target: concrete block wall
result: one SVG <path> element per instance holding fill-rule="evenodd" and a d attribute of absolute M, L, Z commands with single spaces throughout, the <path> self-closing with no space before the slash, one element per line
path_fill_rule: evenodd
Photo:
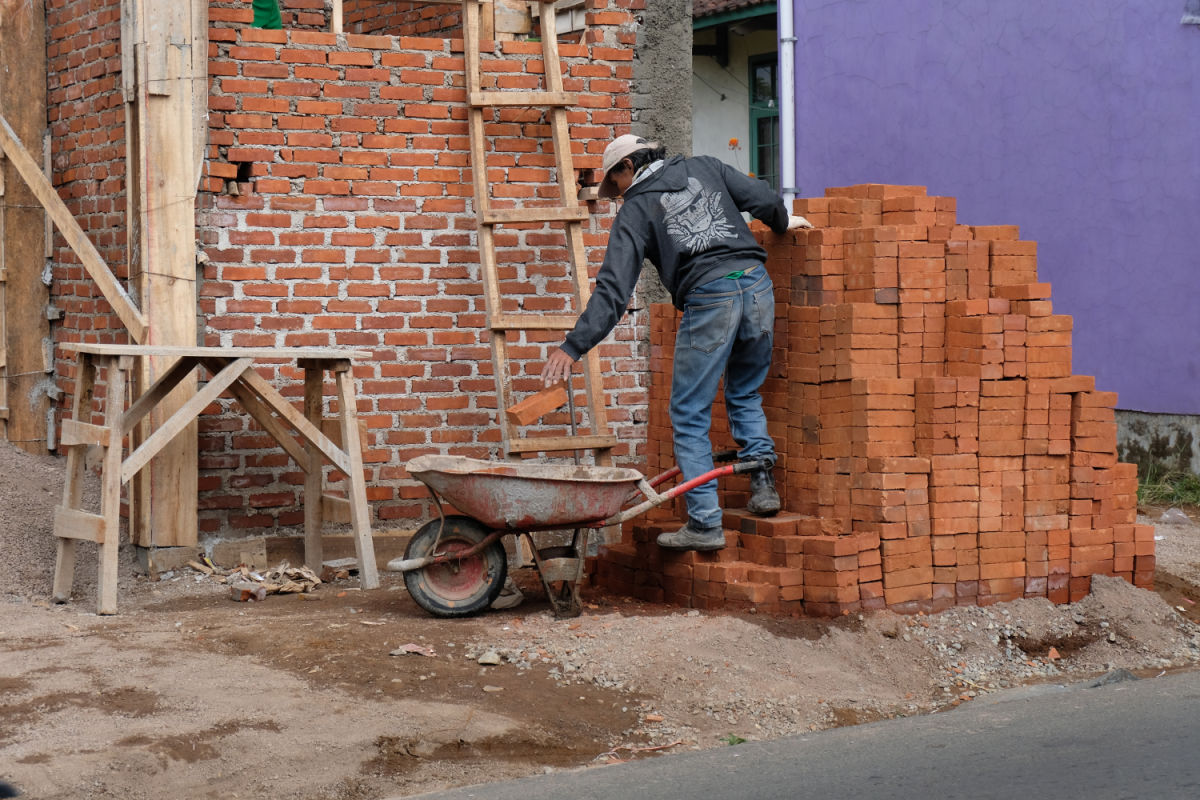
<path fill-rule="evenodd" d="M 1136 524 L 1137 467 L 1117 462 L 1114 394 L 1096 390 L 1093 378 L 1071 374 L 1071 319 L 1053 314 L 1049 285 L 1037 281 L 1036 243 L 1020 240 L 1016 227 L 958 225 L 953 198 L 929 197 L 923 187 L 867 185 L 827 190 L 827 196 L 795 201 L 816 228 L 779 237 L 758 227 L 776 289 L 775 357 L 762 397 L 780 459 L 775 473 L 785 512 L 766 520 L 742 513 L 748 491 L 745 477 L 721 484 L 728 548 L 716 554 L 670 553 L 653 544 L 656 533 L 676 527 L 686 518 L 682 502 L 627 524 L 624 541 L 603 550 L 594 567 L 598 584 L 638 597 L 696 607 L 747 607 L 821 615 L 888 607 L 905 613 L 1036 596 L 1067 603 L 1088 594 L 1091 574 L 1117 575 L 1142 587 L 1154 584 L 1154 528 Z M 666 305 L 653 308 L 648 470 L 653 475 L 673 465 L 668 404 L 673 345 L 679 312 Z M 734 446 L 720 406 L 713 427 L 714 449 Z"/>

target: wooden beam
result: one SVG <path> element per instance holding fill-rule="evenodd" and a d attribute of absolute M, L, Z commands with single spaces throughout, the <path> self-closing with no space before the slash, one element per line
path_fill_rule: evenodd
<path fill-rule="evenodd" d="M 121 53 L 130 55 L 123 71 L 126 106 L 126 181 L 129 215 L 128 244 L 131 281 L 136 281 L 149 330 L 144 342 L 153 345 L 195 345 L 198 337 L 195 202 L 206 140 L 208 3 L 203 0 L 123 0 Z M 131 537 L 137 544 L 159 546 L 191 546 L 198 540 L 198 428 L 194 421 L 154 459 L 146 475 L 135 483 L 138 507 L 131 517 Z M 141 442 L 149 430 L 161 428 L 196 393 L 197 377 L 186 374 L 175 389 L 151 409 L 148 422 L 134 437 Z M 171 360 L 152 355 L 142 359 L 136 385 L 140 392 L 173 366 Z"/>
<path fill-rule="evenodd" d="M 243 380 L 268 406 L 286 420 L 300 435 L 306 443 L 315 445 L 327 459 L 345 473 L 349 474 L 351 466 L 346 454 L 328 438 L 270 384 L 252 369 L 245 373 Z"/>
<path fill-rule="evenodd" d="M 103 516 L 74 509 L 58 506 L 55 510 L 53 528 L 55 537 L 104 543 L 105 539 L 104 531 L 105 529 Z"/>
<path fill-rule="evenodd" d="M 68 447 L 78 445 L 98 446 L 107 447 L 110 443 L 111 438 L 109 429 L 105 427 L 87 423 L 72 419 L 63 419 L 59 443 L 63 447 Z"/>
<path fill-rule="evenodd" d="M 96 283 L 104 297 L 108 301 L 134 341 L 141 342 L 145 338 L 146 321 L 129 296 L 74 218 L 36 162 L 20 142 L 6 119 L 0 114 L 0 145 L 22 178 L 45 209 L 89 275 Z"/>
<path fill-rule="evenodd" d="M 0 213 L 0 274 L 6 283 L 0 286 L 0 356 L 7 379 L 0 379 L 0 405 L 11 410 L 7 422 L 0 422 L 0 432 L 17 447 L 32 453 L 45 453 L 49 444 L 47 419 L 51 401 L 37 372 L 44 369 L 44 343 L 50 340 L 50 323 L 45 313 L 50 291 L 42 279 L 45 266 L 45 235 L 47 216 L 33 192 L 18 176 L 16 163 L 0 155 L 0 194 L 5 198 Z M 0 23 L 0 111 L 7 119 L 14 134 L 30 153 L 42 154 L 47 120 L 45 1 L 6 2 Z M 38 169 L 45 177 L 44 158 L 38 158 Z"/>
<path fill-rule="evenodd" d="M 371 531 L 369 506 L 366 495 L 364 467 L 357 423 L 356 396 L 353 375 L 347 364 L 343 369 L 335 370 L 338 391 L 339 417 L 341 423 L 342 441 L 348 460 L 347 479 L 352 528 L 359 565 L 360 581 L 363 589 L 379 588 L 379 580 Z"/>
<path fill-rule="evenodd" d="M 567 206 L 565 207 L 536 207 L 505 209 L 490 209 L 480 215 L 481 221 L 486 224 L 504 224 L 579 221 L 585 221 L 590 218 L 590 213 L 586 206 Z"/>
<path fill-rule="evenodd" d="M 203 409 L 218 398 L 231 384 L 245 373 L 253 371 L 253 360 L 242 357 L 231 362 L 179 408 L 119 465 L 121 481 L 126 483 L 157 454 L 182 432 L 188 428 Z"/>

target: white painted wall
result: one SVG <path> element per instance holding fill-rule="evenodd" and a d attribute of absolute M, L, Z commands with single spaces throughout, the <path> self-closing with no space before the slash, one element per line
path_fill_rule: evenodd
<path fill-rule="evenodd" d="M 748 171 L 750 164 L 749 137 L 749 114 L 748 61 L 751 56 L 775 52 L 778 46 L 775 31 L 756 31 L 746 36 L 730 33 L 730 59 L 727 67 L 721 67 L 713 57 L 693 56 L 693 155 L 707 155 L 716 157 L 744 171 Z M 730 138 L 737 138 L 742 148 L 739 152 L 730 149 L 729 144 Z"/>

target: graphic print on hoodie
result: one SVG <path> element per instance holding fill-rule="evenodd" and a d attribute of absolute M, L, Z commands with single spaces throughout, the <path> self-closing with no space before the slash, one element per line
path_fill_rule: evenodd
<path fill-rule="evenodd" d="M 715 241 L 733 236 L 735 231 L 724 211 L 722 194 L 718 191 L 705 190 L 698 178 L 693 176 L 688 179 L 687 188 L 679 192 L 665 193 L 660 198 L 668 233 L 679 250 L 695 254 L 705 250 Z"/>

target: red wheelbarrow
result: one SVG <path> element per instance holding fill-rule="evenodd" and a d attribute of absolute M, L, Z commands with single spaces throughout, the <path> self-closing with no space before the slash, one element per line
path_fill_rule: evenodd
<path fill-rule="evenodd" d="M 387 569 L 402 572 L 411 597 L 426 611 L 440 617 L 468 616 L 489 607 L 501 591 L 507 576 L 507 555 L 501 538 L 509 533 L 528 537 L 535 564 L 556 617 L 578 616 L 581 610 L 579 592 L 590 530 L 623 523 L 708 481 L 761 468 L 764 462 L 754 459 L 723 465 L 659 494 L 654 488 L 681 473 L 677 466 L 649 480 L 632 468 L 488 461 L 454 456 L 425 455 L 407 462 L 407 471 L 427 486 L 438 503 L 439 519 L 428 522 L 413 535 L 402 558 L 388 562 Z M 574 529 L 571 545 L 538 548 L 532 533 Z M 736 460 L 736 450 L 713 454 L 716 463 Z M 445 515 L 443 499 L 463 514 Z"/>

